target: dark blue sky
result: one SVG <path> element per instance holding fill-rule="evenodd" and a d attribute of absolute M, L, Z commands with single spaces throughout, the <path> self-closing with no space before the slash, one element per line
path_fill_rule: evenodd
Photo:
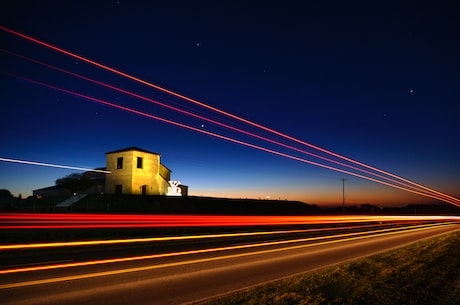
<path fill-rule="evenodd" d="M 454 6 L 438 2 L 426 6 L 415 2 L 382 3 L 330 1 L 323 3 L 284 2 L 278 5 L 247 1 L 210 2 L 120 1 L 4 1 L 0 4 L 0 24 L 229 112 L 346 156 L 391 172 L 455 196 L 460 196 L 459 91 L 460 75 L 459 20 Z M 395 204 L 431 201 L 425 198 L 325 169 L 248 148 L 97 104 L 15 78 L 13 74 L 55 85 L 219 133 L 225 132 L 209 124 L 71 77 L 0 51 L 1 76 L 1 102 L 0 125 L 2 133 L 1 157 L 89 167 L 105 166 L 105 152 L 126 147 L 137 146 L 160 153 L 164 164 L 173 170 L 172 178 L 190 186 L 190 194 L 236 197 L 298 199 L 311 203 L 336 204 L 342 201 L 342 178 L 346 179 L 347 203 Z M 211 113 L 177 99 L 1 31 L 1 48 L 159 100 L 206 114 Z M 28 196 L 32 189 L 53 185 L 55 180 L 73 171 L 7 163 L 0 165 L 0 187 Z M 225 119 L 232 124 L 243 128 L 243 124 Z"/>

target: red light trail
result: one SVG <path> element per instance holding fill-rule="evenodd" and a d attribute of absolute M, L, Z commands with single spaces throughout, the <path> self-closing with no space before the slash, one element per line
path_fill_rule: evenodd
<path fill-rule="evenodd" d="M 269 149 L 213 133 L 204 131 L 187 125 L 175 122 L 143 113 L 139 111 L 118 105 L 99 101 L 101 103 L 127 111 L 157 119 L 158 120 L 200 132 L 229 141 L 250 147 L 318 166 L 334 170 L 379 183 L 424 196 L 448 202 L 456 206 L 460 206 L 460 200 L 454 197 L 432 189 L 407 179 L 360 162 L 333 152 L 277 131 L 224 111 L 154 84 L 105 65 L 63 49 L 29 36 L 2 26 L 0 26 L 0 29 L 14 35 L 58 52 L 77 59 L 118 75 L 171 95 L 242 122 L 269 132 L 287 139 L 301 144 L 346 161 L 397 179 L 404 182 L 398 182 L 398 184 L 407 185 L 406 183 L 414 186 L 408 186 L 417 189 L 417 191 L 385 182 L 379 180 L 311 161 L 303 159 Z M 68 91 L 69 93 L 95 101 L 96 99 Z M 66 92 L 66 90 L 53 87 L 57 90 Z M 385 179 L 390 181 L 389 177 Z M 375 176 L 377 174 L 371 173 Z"/>
<path fill-rule="evenodd" d="M 35 84 L 43 86 L 98 103 L 149 118 L 157 120 L 180 127 L 201 133 L 224 140 L 252 148 L 291 159 L 328 169 L 343 173 L 364 179 L 409 192 L 450 203 L 454 205 L 460 206 L 460 200 L 454 200 L 438 195 L 435 193 L 427 193 L 422 190 L 420 191 L 411 189 L 394 184 L 345 170 L 298 157 L 271 149 L 260 146 L 212 132 L 167 119 L 140 111 L 127 107 L 116 104 L 100 99 L 75 92 L 69 90 L 19 76 L 14 76 Z"/>
<path fill-rule="evenodd" d="M 299 152 L 339 165 L 370 175 L 407 187 L 417 190 L 421 190 L 420 189 L 412 185 L 360 168 L 315 154 L 277 141 L 243 130 L 197 114 L 181 109 L 141 95 L 137 94 L 103 82 L 66 70 L 40 61 L 24 56 L 2 49 L 0 49 L 3 52 L 37 64 L 62 73 L 105 87 L 142 100 L 159 105 L 166 108 L 206 121 L 256 138 Z"/>
<path fill-rule="evenodd" d="M 460 221 L 460 217 L 456 216 L 382 216 L 352 215 L 342 216 L 338 215 L 324 216 L 239 216 L 217 215 L 141 215 L 119 214 L 48 214 L 4 213 L 0 215 L 0 229 L 57 229 L 80 228 L 84 229 L 93 228 L 124 228 L 185 227 L 252 226 L 287 225 L 293 225 L 330 224 L 388 222 L 441 221 Z"/>

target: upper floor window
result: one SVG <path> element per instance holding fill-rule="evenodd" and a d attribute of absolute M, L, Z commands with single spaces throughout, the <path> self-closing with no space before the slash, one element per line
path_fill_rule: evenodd
<path fill-rule="evenodd" d="M 123 157 L 118 157 L 117 160 L 117 169 L 122 169 L 123 167 Z"/>
<path fill-rule="evenodd" d="M 141 157 L 137 157 L 137 168 L 142 169 L 143 167 L 143 158 Z"/>

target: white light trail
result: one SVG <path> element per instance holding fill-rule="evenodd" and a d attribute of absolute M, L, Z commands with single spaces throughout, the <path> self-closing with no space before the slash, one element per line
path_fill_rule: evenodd
<path fill-rule="evenodd" d="M 101 170 L 88 168 L 71 166 L 64 165 L 54 164 L 39 162 L 22 160 L 16 159 L 4 158 L 0 157 L 0 161 L 24 164 L 41 166 L 50 167 L 60 168 L 65 169 L 69 169 L 82 171 L 86 171 L 104 173 L 108 174 L 112 172 L 105 170 Z"/>

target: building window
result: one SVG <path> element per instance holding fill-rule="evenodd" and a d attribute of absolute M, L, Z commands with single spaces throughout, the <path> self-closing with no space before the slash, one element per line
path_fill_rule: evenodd
<path fill-rule="evenodd" d="M 117 157 L 117 169 L 122 169 L 123 167 L 123 157 L 119 157 L 118 159 Z"/>
<path fill-rule="evenodd" d="M 115 185 L 115 194 L 122 194 L 122 186 L 120 183 L 119 185 Z"/>
<path fill-rule="evenodd" d="M 141 157 L 137 157 L 137 168 L 142 169 L 143 167 L 143 158 Z"/>

